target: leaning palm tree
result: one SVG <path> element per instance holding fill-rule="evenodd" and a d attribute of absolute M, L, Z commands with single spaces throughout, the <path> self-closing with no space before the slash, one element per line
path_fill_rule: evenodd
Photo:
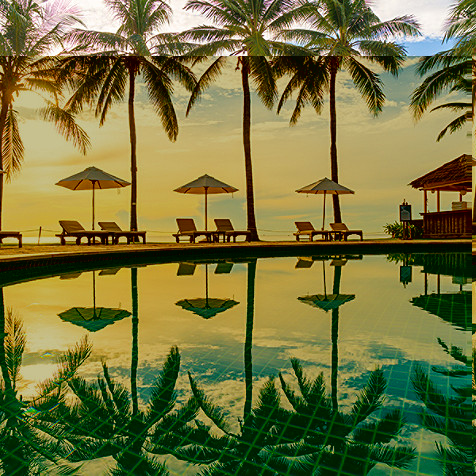
<path fill-rule="evenodd" d="M 190 56 L 214 56 L 226 53 L 237 56 L 236 70 L 240 70 L 243 94 L 243 140 L 245 164 L 247 215 L 247 227 L 251 234 L 251 240 L 259 240 L 255 215 L 251 145 L 251 96 L 250 79 L 254 84 L 256 93 L 266 107 L 272 108 L 277 95 L 276 85 L 268 57 L 272 55 L 299 55 L 308 54 L 304 49 L 286 42 L 278 41 L 275 37 L 285 28 L 289 28 L 296 21 L 303 20 L 307 8 L 305 4 L 282 0 L 189 0 L 184 9 L 205 15 L 215 25 L 201 25 L 183 32 L 181 38 L 192 42 Z M 210 86 L 223 70 L 227 62 L 225 57 L 219 56 L 213 58 L 195 87 L 188 105 L 187 114 L 206 88 Z"/>
<path fill-rule="evenodd" d="M 355 86 L 362 96 L 371 112 L 375 115 L 381 112 L 385 99 L 381 78 L 369 67 L 369 63 L 379 65 L 386 71 L 396 75 L 405 58 L 405 48 L 391 39 L 396 35 L 404 35 L 415 36 L 419 34 L 419 24 L 410 16 L 401 16 L 388 21 L 381 21 L 373 11 L 365 0 L 317 0 L 309 2 L 311 6 L 306 20 L 310 27 L 306 29 L 284 31 L 281 36 L 288 41 L 293 41 L 306 47 L 317 57 L 313 58 L 286 58 L 276 60 L 276 69 L 278 76 L 289 75 L 291 76 L 278 105 L 278 113 L 282 108 L 285 102 L 291 98 L 293 92 L 298 91 L 296 104 L 291 120 L 291 125 L 296 123 L 304 105 L 310 104 L 319 114 L 322 110 L 324 94 L 329 93 L 330 123 L 330 139 L 331 179 L 338 183 L 336 89 L 336 79 L 339 71 L 344 70 L 348 72 Z M 339 199 L 339 195 L 333 195 L 334 215 L 335 222 L 342 222 Z"/>
<path fill-rule="evenodd" d="M 418 66 L 417 71 L 420 76 L 426 76 L 423 82 L 412 94 L 411 108 L 416 119 L 420 119 L 426 110 L 444 93 L 454 93 L 464 96 L 464 100 L 451 101 L 435 107 L 431 111 L 442 109 L 448 109 L 460 114 L 455 118 L 438 135 L 437 142 L 448 133 L 452 133 L 461 129 L 469 122 L 473 120 L 474 114 L 474 104 L 476 97 L 475 79 L 476 75 L 476 63 L 471 57 L 474 53 L 476 46 L 476 9 L 472 0 L 459 0 L 453 8 L 452 12 L 447 22 L 447 28 L 444 38 L 446 42 L 451 40 L 455 42 L 452 48 L 429 57 L 423 57 Z M 468 98 L 472 97 L 472 101 Z"/>
<path fill-rule="evenodd" d="M 74 92 L 67 105 L 72 112 L 80 112 L 85 105 L 95 105 L 95 113 L 103 126 L 112 104 L 124 101 L 127 94 L 131 158 L 131 195 L 130 230 L 137 230 L 137 138 L 134 106 L 135 102 L 136 82 L 141 79 L 146 85 L 150 102 L 158 116 L 169 139 L 175 141 L 178 134 L 178 123 L 172 99 L 174 90 L 174 79 L 191 92 L 195 84 L 194 76 L 181 57 L 169 55 L 179 52 L 179 46 L 171 34 L 157 34 L 157 29 L 169 21 L 171 14 L 171 8 L 162 0 L 104 0 L 114 16 L 121 24 L 116 33 L 78 29 L 68 37 L 75 47 L 71 51 L 84 56 L 75 56 L 67 58 L 64 64 L 64 78 L 71 77 L 70 86 L 74 88 Z"/>
<path fill-rule="evenodd" d="M 71 450 L 71 445 L 61 425 L 50 416 L 51 410 L 63 402 L 67 382 L 74 377 L 78 369 L 89 356 L 91 348 L 87 340 L 83 340 L 74 348 L 67 351 L 64 355 L 60 356 L 58 369 L 53 378 L 39 384 L 37 393 L 30 397 L 23 397 L 20 392 L 21 365 L 26 342 L 26 337 L 21 320 L 10 310 L 5 310 L 3 299 L 3 290 L 0 289 L 0 365 L 1 369 L 0 386 L 0 474 L 16 474 L 29 475 L 49 473 L 54 465 L 62 469 L 61 458 L 67 458 Z"/>
<path fill-rule="evenodd" d="M 19 129 L 19 113 L 14 108 L 14 99 L 24 91 L 33 91 L 45 100 L 46 106 L 39 111 L 41 117 L 47 121 L 55 123 L 58 130 L 67 140 L 72 140 L 82 153 L 86 153 L 89 143 L 87 135 L 75 122 L 73 115 L 61 107 L 61 83 L 58 79 L 58 60 L 53 56 L 47 56 L 62 48 L 62 38 L 79 20 L 76 10 L 69 8 L 62 0 L 52 0 L 46 3 L 38 0 L 0 0 L 0 139 L 0 228 L 1 230 L 4 177 L 9 180 L 14 172 L 20 169 L 24 156 L 24 148 Z"/>

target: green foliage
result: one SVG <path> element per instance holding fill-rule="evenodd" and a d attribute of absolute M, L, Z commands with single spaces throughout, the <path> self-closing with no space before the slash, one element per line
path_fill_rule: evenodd
<path fill-rule="evenodd" d="M 384 232 L 392 236 L 392 238 L 403 239 L 404 237 L 404 223 L 395 221 L 394 223 L 384 225 Z M 422 237 L 422 232 L 421 228 L 419 228 L 411 224 L 407 225 L 407 233 L 409 233 L 409 236 L 405 236 L 405 238 L 417 239 Z"/>

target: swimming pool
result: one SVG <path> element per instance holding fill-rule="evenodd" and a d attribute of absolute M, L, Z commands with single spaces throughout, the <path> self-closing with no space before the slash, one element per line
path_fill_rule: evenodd
<path fill-rule="evenodd" d="M 472 475 L 471 338 L 471 267 L 469 254 L 345 255 L 187 262 L 70 273 L 2 288 L 6 334 L 0 347 L 4 386 L 0 404 L 1 432 L 0 457 L 4 474 L 59 474 L 63 468 L 78 468 L 77 474 L 155 474 L 228 474 L 437 475 L 453 470 Z"/>

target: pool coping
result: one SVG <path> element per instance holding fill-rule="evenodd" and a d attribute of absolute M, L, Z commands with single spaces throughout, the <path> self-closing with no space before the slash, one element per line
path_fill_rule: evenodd
<path fill-rule="evenodd" d="M 0 286 L 49 277 L 64 273 L 119 267 L 129 267 L 192 260 L 240 260 L 277 257 L 321 255 L 368 254 L 439 252 L 469 252 L 470 240 L 402 240 L 387 239 L 383 240 L 350 240 L 346 242 L 290 242 L 214 243 L 179 244 L 171 243 L 159 243 L 127 245 L 117 245 L 45 246 L 45 251 L 29 253 L 24 249 L 30 246 L 26 245 L 21 251 L 15 248 L 3 249 L 0 255 Z M 42 248 L 37 246 L 31 245 L 31 248 Z"/>

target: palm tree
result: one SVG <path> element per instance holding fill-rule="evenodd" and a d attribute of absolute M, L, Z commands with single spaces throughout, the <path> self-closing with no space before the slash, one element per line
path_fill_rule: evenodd
<path fill-rule="evenodd" d="M 460 114 L 445 127 L 438 135 L 437 141 L 444 137 L 447 132 L 452 133 L 464 127 L 468 122 L 473 120 L 476 95 L 475 79 L 476 75 L 476 62 L 471 59 L 476 47 L 476 9 L 473 2 L 469 0 L 459 0 L 455 5 L 447 22 L 447 29 L 443 41 L 455 40 L 454 47 L 430 57 L 423 57 L 420 61 L 417 71 L 421 77 L 428 75 L 422 83 L 412 94 L 411 108 L 416 119 L 420 119 L 429 106 L 443 93 L 459 93 L 465 96 L 472 96 L 472 101 L 453 101 L 434 107 L 431 111 L 442 109 L 449 109 Z"/>
<path fill-rule="evenodd" d="M 367 475 L 378 462 L 398 468 L 404 468 L 413 460 L 415 451 L 413 447 L 390 444 L 399 434 L 405 423 L 399 410 L 390 411 L 378 420 L 370 416 L 383 405 L 386 382 L 382 369 L 377 369 L 371 372 L 366 386 L 362 389 L 348 415 L 336 409 L 332 399 L 327 393 L 323 373 L 313 380 L 306 377 L 298 359 L 290 359 L 301 396 L 296 393 L 280 374 L 282 388 L 295 413 L 286 428 L 279 429 L 283 435 L 290 433 L 298 440 L 297 444 L 279 450 L 284 457 L 281 468 L 288 470 L 284 474 L 303 475 L 329 475 L 346 474 L 360 476 Z"/>
<path fill-rule="evenodd" d="M 24 475 L 45 474 L 49 472 L 53 464 L 63 467 L 59 462 L 61 458 L 67 458 L 71 450 L 69 441 L 61 426 L 50 415 L 51 409 L 62 404 L 67 382 L 74 377 L 78 369 L 89 356 L 92 349 L 86 339 L 82 341 L 59 358 L 58 370 L 52 379 L 40 383 L 37 393 L 33 397 L 25 398 L 19 393 L 19 384 L 23 353 L 25 349 L 26 339 L 21 320 L 10 310 L 5 310 L 3 298 L 3 289 L 0 289 L 0 366 L 1 370 L 0 387 L 0 473 L 5 474 L 20 474 Z"/>
<path fill-rule="evenodd" d="M 18 121 L 19 113 L 13 107 L 15 98 L 23 91 L 32 91 L 43 97 L 47 105 L 39 111 L 42 118 L 55 124 L 58 130 L 66 139 L 72 140 L 84 155 L 89 147 L 89 141 L 85 132 L 75 123 L 74 116 L 60 106 L 61 94 L 61 83 L 58 79 L 58 60 L 53 56 L 47 56 L 54 52 L 55 48 L 61 48 L 63 36 L 79 21 L 75 10 L 65 8 L 64 2 L 57 0 L 49 1 L 47 7 L 39 0 L 0 0 L 0 96 L 1 100 L 0 117 L 0 227 L 1 230 L 4 180 L 4 172 L 7 180 L 11 179 L 13 173 L 20 169 L 24 156 L 24 147 L 21 139 Z"/>
<path fill-rule="evenodd" d="M 85 104 L 91 105 L 96 104 L 95 112 L 100 121 L 100 125 L 104 124 L 109 110 L 114 103 L 122 102 L 127 94 L 131 158 L 131 199 L 130 230 L 137 230 L 137 140 L 134 105 L 137 79 L 141 78 L 147 87 L 149 99 L 155 110 L 169 139 L 175 141 L 178 134 L 178 123 L 172 99 L 174 88 L 173 83 L 174 79 L 191 91 L 196 83 L 193 73 L 186 67 L 182 58 L 177 56 L 152 56 L 180 53 L 179 45 L 170 34 L 159 34 L 155 31 L 170 20 L 171 8 L 163 0 L 105 0 L 106 4 L 121 24 L 116 33 L 78 29 L 68 37 L 77 46 L 71 51 L 75 53 L 88 54 L 87 58 L 74 56 L 67 59 L 64 64 L 64 77 L 72 77 L 70 85 L 76 90 L 66 105 L 71 111 L 80 112 Z"/>
<path fill-rule="evenodd" d="M 374 116 L 381 112 L 385 98 L 380 78 L 367 64 L 377 64 L 391 74 L 396 75 L 405 58 L 405 48 L 394 41 L 390 40 L 392 36 L 401 34 L 414 36 L 419 34 L 419 26 L 412 16 L 404 16 L 381 22 L 365 0 L 318 0 L 309 2 L 307 21 L 310 25 L 310 29 L 291 30 L 282 32 L 281 36 L 288 41 L 295 41 L 309 49 L 317 57 L 313 58 L 290 58 L 278 59 L 275 64 L 277 76 L 290 75 L 291 77 L 278 104 L 278 113 L 294 91 L 298 91 L 296 104 L 290 123 L 295 124 L 304 105 L 309 104 L 319 113 L 322 109 L 324 94 L 329 93 L 330 121 L 330 139 L 331 179 L 338 183 L 336 89 L 336 79 L 339 71 L 346 70 Z M 333 195 L 334 215 L 335 222 L 342 222 L 339 199 L 338 195 Z M 358 58 L 365 55 L 365 59 Z"/>
<path fill-rule="evenodd" d="M 194 47 L 188 54 L 194 56 L 216 56 L 225 52 L 238 57 L 235 70 L 240 70 L 243 94 L 243 141 L 245 165 L 247 212 L 247 227 L 251 234 L 251 240 L 255 241 L 259 240 L 255 215 L 251 145 L 251 102 L 250 79 L 254 84 L 256 93 L 266 107 L 272 108 L 277 95 L 276 86 L 268 57 L 272 55 L 299 55 L 308 54 L 303 48 L 277 40 L 276 37 L 283 28 L 289 28 L 294 22 L 303 18 L 307 7 L 303 4 L 282 0 L 189 0 L 184 9 L 203 14 L 216 25 L 204 25 L 195 27 L 182 33 L 181 38 L 202 44 Z M 218 77 L 227 63 L 226 57 L 219 56 L 214 58 L 197 83 L 188 105 L 187 114 L 206 88 Z"/>

